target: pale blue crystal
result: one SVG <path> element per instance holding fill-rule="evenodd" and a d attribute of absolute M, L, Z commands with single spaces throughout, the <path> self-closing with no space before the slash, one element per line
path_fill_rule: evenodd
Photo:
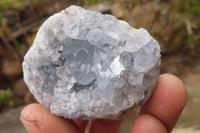
<path fill-rule="evenodd" d="M 71 6 L 60 12 L 55 14 L 46 20 L 39 30 L 32 46 L 25 56 L 23 64 L 24 79 L 31 92 L 42 105 L 50 110 L 53 114 L 67 118 L 76 119 L 82 119 L 105 118 L 114 119 L 120 117 L 122 113 L 128 109 L 145 102 L 150 96 L 156 83 L 159 74 L 160 56 L 160 48 L 158 42 L 150 36 L 150 35 L 144 28 L 136 29 L 132 28 L 125 21 L 117 20 L 114 16 L 108 15 L 104 15 L 98 12 L 89 11 L 77 6 Z"/>

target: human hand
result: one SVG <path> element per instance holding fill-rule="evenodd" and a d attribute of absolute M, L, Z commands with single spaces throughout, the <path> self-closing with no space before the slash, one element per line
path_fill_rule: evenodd
<path fill-rule="evenodd" d="M 176 77 L 172 75 L 168 74 L 164 74 L 159 77 L 157 84 L 153 93 L 151 97 L 142 107 L 140 114 L 134 122 L 132 126 L 132 133 L 167 133 L 171 131 L 175 125 L 178 118 L 186 104 L 187 100 L 187 93 L 185 88 L 182 82 Z M 38 104 L 30 104 L 23 109 L 21 113 L 21 119 L 23 123 L 27 130 L 31 133 L 80 133 L 84 131 L 88 121 L 86 120 L 79 121 L 75 121 L 58 117 L 52 114 L 45 108 Z M 90 127 L 90 133 L 117 133 L 120 125 L 120 120 L 104 120 L 96 119 L 92 121 Z"/>

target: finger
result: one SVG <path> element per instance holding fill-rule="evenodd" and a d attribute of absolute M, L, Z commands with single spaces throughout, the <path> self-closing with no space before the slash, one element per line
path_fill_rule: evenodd
<path fill-rule="evenodd" d="M 110 120 L 98 119 L 94 119 L 96 120 L 92 120 L 92 122 L 90 126 L 89 133 L 118 133 L 118 131 L 120 124 L 121 120 Z"/>
<path fill-rule="evenodd" d="M 77 125 L 73 122 L 74 121 L 63 119 L 65 118 L 58 117 L 49 112 L 49 110 L 45 109 L 45 108 L 38 104 L 31 104 L 27 106 L 22 110 L 20 118 L 27 130 L 31 133 L 64 133 L 68 132 L 73 133 L 79 133 L 81 132 Z"/>
<path fill-rule="evenodd" d="M 82 132 L 85 132 L 86 127 L 88 123 L 88 120 L 74 120 L 74 122 L 78 125 Z"/>
<path fill-rule="evenodd" d="M 140 115 L 134 122 L 134 123 L 132 127 L 132 133 L 167 133 L 166 129 L 162 123 L 156 118 L 151 115 L 147 114 L 143 114 L 145 115 Z"/>
<path fill-rule="evenodd" d="M 184 85 L 181 80 L 174 76 L 169 74 L 164 74 L 159 77 L 158 81 L 152 96 L 142 108 L 141 113 L 142 114 L 150 114 L 157 118 L 163 123 L 166 128 L 168 132 L 170 132 L 174 126 L 178 118 L 186 104 L 187 100 L 187 93 Z"/>

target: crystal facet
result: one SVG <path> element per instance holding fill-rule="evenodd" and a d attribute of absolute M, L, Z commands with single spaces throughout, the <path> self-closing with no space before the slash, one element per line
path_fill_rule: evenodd
<path fill-rule="evenodd" d="M 31 92 L 42 105 L 50 110 L 55 115 L 73 119 L 86 119 L 101 118 L 114 119 L 119 118 L 124 111 L 137 105 L 145 102 L 150 96 L 156 83 L 159 74 L 160 56 L 160 48 L 158 42 L 150 36 L 150 35 L 144 28 L 136 29 L 129 26 L 129 24 L 121 20 L 117 20 L 114 16 L 108 15 L 104 15 L 98 12 L 89 11 L 77 6 L 71 6 L 58 13 L 55 14 L 46 20 L 39 30 L 32 46 L 25 56 L 23 64 L 24 79 Z"/>

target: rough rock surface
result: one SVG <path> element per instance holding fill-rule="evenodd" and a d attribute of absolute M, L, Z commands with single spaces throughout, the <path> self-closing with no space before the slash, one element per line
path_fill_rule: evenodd
<path fill-rule="evenodd" d="M 46 20 L 39 30 L 32 46 L 25 56 L 23 64 L 24 79 L 31 92 L 42 105 L 50 110 L 53 114 L 67 118 L 80 119 L 85 119 L 102 118 L 113 119 L 118 118 L 128 109 L 145 102 L 150 96 L 156 83 L 159 74 L 160 56 L 160 48 L 158 42 L 150 36 L 150 35 L 144 28 L 136 29 L 132 28 L 125 21 L 117 20 L 114 16 L 108 15 L 102 15 L 101 13 L 89 11 L 76 6 L 71 6 L 60 12 L 55 14 Z"/>

